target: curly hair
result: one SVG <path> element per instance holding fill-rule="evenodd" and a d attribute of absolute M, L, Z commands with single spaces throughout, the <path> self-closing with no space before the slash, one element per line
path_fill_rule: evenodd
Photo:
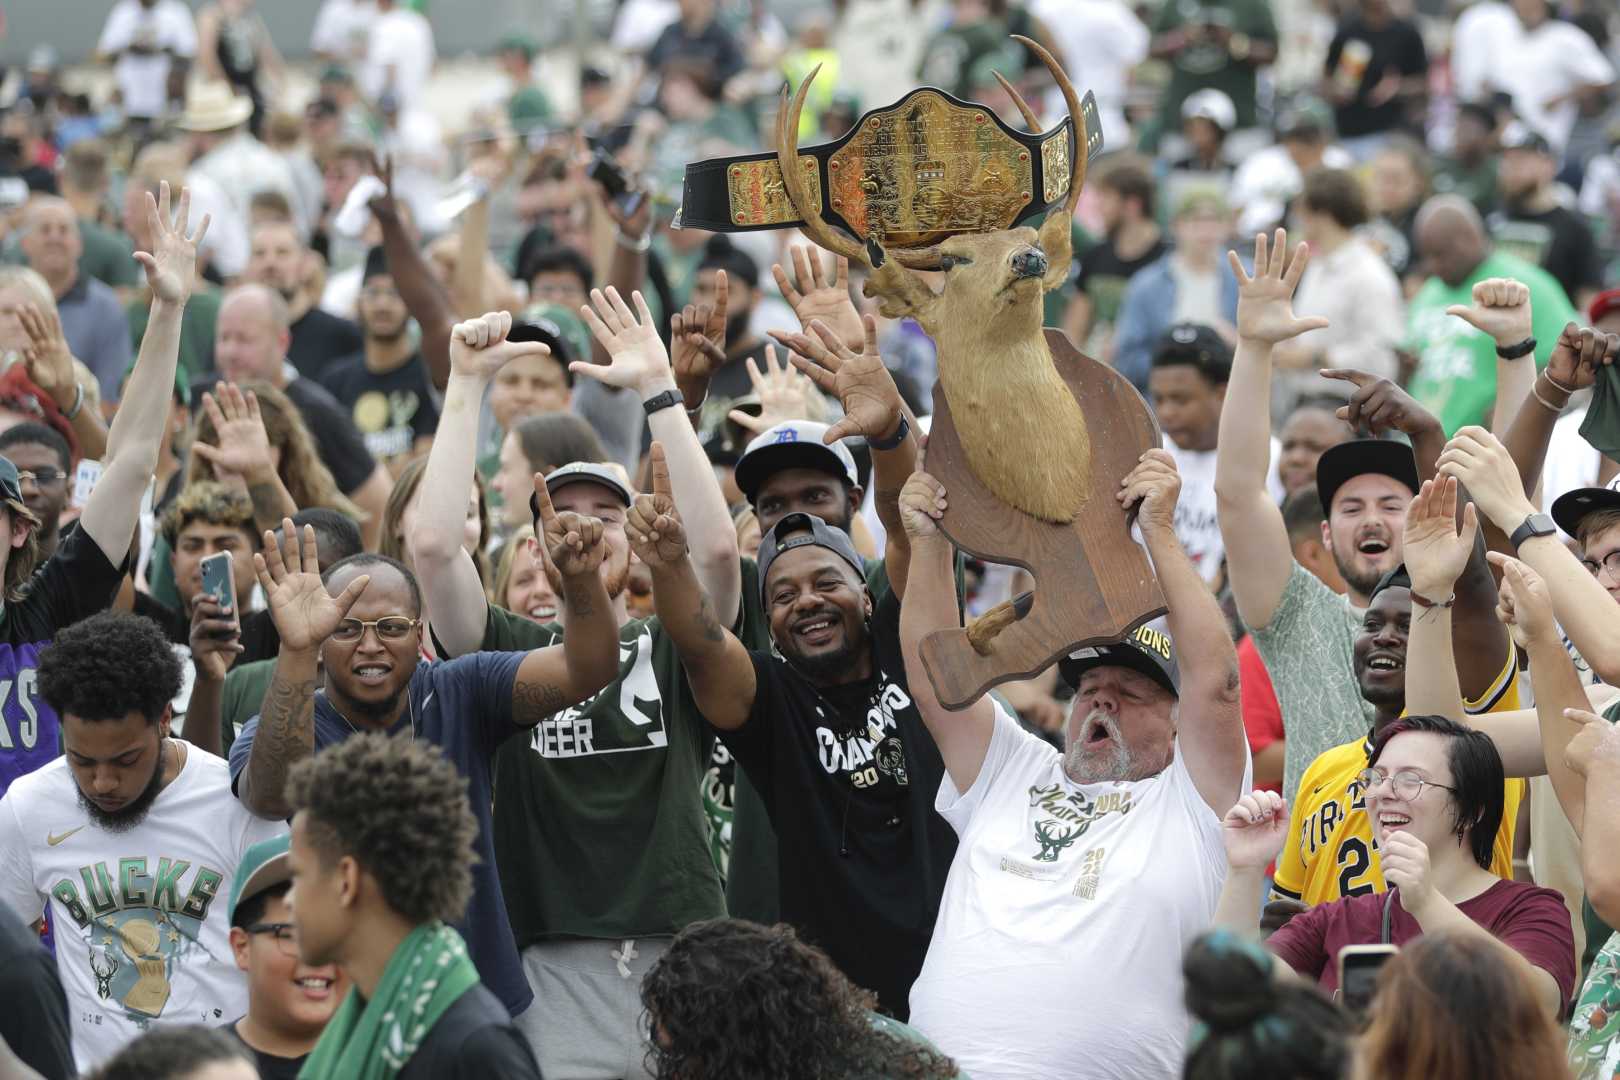
<path fill-rule="evenodd" d="M 1314 986 L 1273 980 L 1274 959 L 1260 947 L 1226 931 L 1213 931 L 1196 938 L 1184 957 L 1185 999 L 1189 1012 L 1199 1021 L 1189 1042 L 1183 1073 L 1184 1080 L 1236 1080 L 1256 1076 L 1285 1076 L 1301 1080 L 1339 1080 L 1350 1060 L 1352 1032 L 1351 1018 Z"/>
<path fill-rule="evenodd" d="M 378 551 L 382 554 L 409 566 L 413 562 L 408 556 L 404 534 L 404 515 L 421 486 L 427 464 L 426 456 L 409 461 L 395 480 L 385 506 Z M 483 480 L 474 472 L 474 483 L 478 501 L 480 531 L 478 547 L 472 556 L 480 581 L 487 589 L 491 576 L 487 552 L 491 528 Z"/>
<path fill-rule="evenodd" d="M 259 544 L 252 503 L 246 493 L 213 481 L 199 481 L 182 489 L 166 508 L 161 521 L 161 533 L 173 551 L 178 549 L 179 537 L 186 527 L 200 521 L 211 525 L 239 529 L 248 536 L 250 547 L 257 548 Z"/>
<path fill-rule="evenodd" d="M 362 520 L 365 514 L 340 491 L 330 471 L 319 457 L 314 439 L 297 408 L 279 389 L 264 381 L 245 381 L 237 384 L 244 394 L 251 392 L 257 397 L 264 426 L 270 445 L 281 450 L 278 474 L 299 509 L 327 507 Z M 191 441 L 218 445 L 218 436 L 207 411 L 197 413 Z M 188 455 L 185 486 L 213 478 L 212 468 L 197 455 Z"/>
<path fill-rule="evenodd" d="M 240 1061 L 252 1063 L 253 1059 L 243 1044 L 221 1029 L 192 1025 L 153 1028 L 128 1044 L 111 1060 L 89 1075 L 87 1080 L 162 1080 L 190 1076 L 211 1064 Z"/>
<path fill-rule="evenodd" d="M 59 716 L 71 715 L 85 721 L 117 720 L 135 710 L 155 724 L 181 687 L 181 664 L 167 638 L 155 623 L 145 617 L 106 610 L 58 631 L 50 645 L 40 652 L 37 668 L 39 693 Z"/>
<path fill-rule="evenodd" d="M 938 1052 L 873 1026 L 874 995 L 853 985 L 822 950 L 801 942 L 788 925 L 769 927 L 740 919 L 717 919 L 691 924 L 679 934 L 642 981 L 641 998 L 651 1032 L 648 1070 L 661 1080 L 701 1077 L 705 1080 L 805 1080 L 841 1076 L 944 1078 L 961 1075 L 953 1062 Z"/>
<path fill-rule="evenodd" d="M 357 735 L 296 765 L 288 779 L 287 796 L 294 813 L 304 811 L 307 831 L 327 867 L 348 854 L 376 879 L 391 908 L 417 924 L 438 920 L 453 922 L 463 916 L 472 891 L 472 867 L 478 858 L 473 847 L 478 828 L 469 803 L 466 780 L 436 746 L 409 738 L 370 733 Z"/>

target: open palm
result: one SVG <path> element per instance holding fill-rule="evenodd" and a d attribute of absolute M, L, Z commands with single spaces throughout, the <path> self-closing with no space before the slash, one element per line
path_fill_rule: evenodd
<path fill-rule="evenodd" d="M 617 290 L 610 286 L 606 291 L 592 290 L 592 304 L 581 307 L 581 312 L 594 335 L 610 356 L 610 364 L 606 366 L 576 360 L 570 366 L 571 370 L 615 387 L 634 387 L 670 371 L 668 354 L 657 332 L 653 318 L 642 294 L 638 290 L 631 295 L 637 311 L 633 314 Z"/>
<path fill-rule="evenodd" d="M 781 264 L 772 265 L 773 274 L 785 300 L 791 306 L 806 332 L 812 321 L 820 321 L 835 334 L 840 342 L 852 349 L 860 347 L 863 339 L 861 318 L 851 297 L 849 285 L 849 260 L 843 256 L 835 256 L 835 272 L 828 276 L 818 251 L 806 245 L 795 245 L 789 250 L 797 283 L 789 279 Z"/>
<path fill-rule="evenodd" d="M 330 595 L 318 571 L 317 546 L 313 527 L 305 525 L 301 543 L 291 519 L 283 519 L 284 545 L 278 545 L 274 533 L 265 532 L 263 553 L 254 555 L 256 575 L 268 601 L 270 611 L 283 648 L 296 652 L 317 649 L 333 634 L 368 584 L 370 575 L 362 575 L 353 581 L 336 598 Z"/>
<path fill-rule="evenodd" d="M 1471 504 L 1466 508 L 1463 528 L 1459 531 L 1456 525 L 1458 483 L 1455 478 L 1445 477 L 1425 482 L 1407 510 L 1403 546 L 1403 556 L 1413 589 L 1431 600 L 1442 599 L 1429 594 L 1436 590 L 1449 591 L 1463 571 L 1472 552 L 1477 531 L 1477 513 Z"/>
<path fill-rule="evenodd" d="M 244 394 L 234 383 L 217 383 L 213 393 L 204 393 L 203 407 L 214 428 L 217 446 L 196 441 L 192 450 L 214 467 L 217 476 L 244 479 L 263 469 L 271 468 L 271 450 L 256 396 L 251 392 Z"/>
<path fill-rule="evenodd" d="M 142 265 L 153 297 L 166 303 L 183 303 L 190 295 L 195 278 L 196 254 L 208 230 L 210 219 L 206 213 L 194 233 L 187 235 L 190 200 L 189 189 L 182 189 L 177 210 L 171 213 L 169 184 L 163 181 L 156 200 L 148 193 L 146 197 L 148 225 L 152 251 L 135 251 L 134 258 Z"/>
<path fill-rule="evenodd" d="M 1290 257 L 1286 231 L 1279 228 L 1270 247 L 1264 233 L 1257 234 L 1255 243 L 1254 272 L 1251 277 L 1244 269 L 1235 252 L 1228 251 L 1228 259 L 1239 284 L 1237 323 L 1240 338 L 1274 345 L 1312 330 L 1328 327 L 1328 320 L 1320 317 L 1299 318 L 1293 314 L 1291 303 L 1308 260 L 1308 250 L 1302 242 Z"/>
<path fill-rule="evenodd" d="M 875 320 L 869 315 L 862 320 L 865 348 L 861 353 L 852 352 L 835 330 L 818 320 L 808 323 L 809 333 L 788 334 L 772 331 L 774 337 L 794 352 L 792 364 L 812 380 L 819 389 L 838 398 L 846 415 L 830 428 L 824 440 L 829 444 L 847 436 L 859 435 L 870 441 L 890 436 L 896 430 L 903 415 L 903 401 L 891 374 L 884 364 L 877 345 Z"/>

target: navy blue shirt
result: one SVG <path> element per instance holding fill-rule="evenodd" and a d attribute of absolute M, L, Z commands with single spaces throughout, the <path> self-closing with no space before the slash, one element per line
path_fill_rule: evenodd
<path fill-rule="evenodd" d="M 464 920 L 455 926 L 467 943 L 483 984 L 516 1016 L 531 1005 L 534 996 L 522 969 L 501 891 L 491 834 L 490 811 L 493 797 L 492 756 L 501 743 L 524 729 L 512 721 L 513 684 L 525 652 L 479 652 L 447 662 L 420 663 L 408 687 L 408 708 L 391 733 L 409 732 L 438 746 L 468 780 L 470 802 L 479 827 L 475 848 L 480 859 L 473 867 L 474 892 Z M 319 690 L 314 699 L 314 743 L 316 752 L 341 742 L 357 732 Z M 229 763 L 233 786 L 247 763 L 260 721 L 257 714 L 247 722 L 230 748 Z"/>

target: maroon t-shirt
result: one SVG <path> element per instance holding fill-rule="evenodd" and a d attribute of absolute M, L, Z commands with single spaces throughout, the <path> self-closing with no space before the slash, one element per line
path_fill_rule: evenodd
<path fill-rule="evenodd" d="M 1556 980 L 1565 1009 L 1573 992 L 1576 973 L 1571 917 L 1561 895 L 1553 890 L 1502 879 L 1481 894 L 1458 905 L 1460 911 Z M 1346 945 L 1380 943 L 1385 893 L 1350 896 L 1312 908 L 1296 916 L 1267 940 L 1267 947 L 1302 977 L 1315 977 L 1324 991 L 1332 993 L 1338 989 L 1338 951 Z M 1392 907 L 1391 942 L 1401 946 L 1423 934 L 1418 922 L 1401 907 L 1398 892 Z"/>

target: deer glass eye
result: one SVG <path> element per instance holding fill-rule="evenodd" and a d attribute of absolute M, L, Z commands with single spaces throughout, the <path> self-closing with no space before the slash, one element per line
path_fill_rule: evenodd
<path fill-rule="evenodd" d="M 962 266 L 971 264 L 971 259 L 965 257 L 946 254 L 941 256 L 941 270 L 948 271 L 958 266 Z"/>

